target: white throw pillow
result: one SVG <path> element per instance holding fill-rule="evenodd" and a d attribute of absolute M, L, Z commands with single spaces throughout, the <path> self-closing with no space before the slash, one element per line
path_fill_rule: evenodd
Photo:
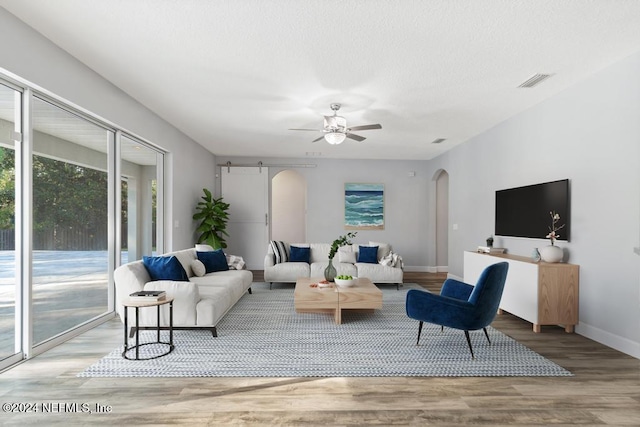
<path fill-rule="evenodd" d="M 378 246 L 378 250 L 377 255 L 378 261 L 379 261 L 388 256 L 391 251 L 391 245 L 386 243 L 382 243 L 369 241 L 369 246 Z"/>
<path fill-rule="evenodd" d="M 191 268 L 195 276 L 200 277 L 204 276 L 206 272 L 206 268 L 204 264 L 199 260 L 198 259 L 194 259 L 191 263 Z"/>
<path fill-rule="evenodd" d="M 349 263 L 353 264 L 356 263 L 356 254 L 353 250 L 351 246 L 343 246 L 338 249 L 338 258 L 340 263 Z"/>
<path fill-rule="evenodd" d="M 205 244 L 197 244 L 196 243 L 195 248 L 197 252 L 203 252 L 214 251 L 213 247 L 209 245 Z"/>

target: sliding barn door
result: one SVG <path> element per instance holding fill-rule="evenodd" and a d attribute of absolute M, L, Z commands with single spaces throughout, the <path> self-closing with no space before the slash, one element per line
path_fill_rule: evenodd
<path fill-rule="evenodd" d="M 248 269 L 263 269 L 263 263 L 266 252 L 268 241 L 268 168 L 262 167 L 221 167 L 221 175 L 222 195 L 225 202 L 230 204 L 229 215 L 227 245 L 226 253 L 242 256 L 247 264 Z"/>

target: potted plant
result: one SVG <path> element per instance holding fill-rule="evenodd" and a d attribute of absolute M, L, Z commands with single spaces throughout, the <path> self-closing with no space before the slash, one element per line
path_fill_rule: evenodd
<path fill-rule="evenodd" d="M 337 274 L 337 271 L 333 265 L 332 261 L 340 246 L 351 244 L 351 239 L 356 236 L 357 232 L 350 232 L 345 235 L 341 236 L 334 240 L 331 246 L 328 258 L 329 262 L 327 267 L 324 272 L 325 279 L 330 282 L 334 281 Z"/>
<path fill-rule="evenodd" d="M 224 202 L 222 197 L 215 199 L 209 190 L 203 189 L 205 195 L 201 197 L 203 201 L 199 202 L 196 207 L 196 212 L 193 216 L 193 220 L 201 220 L 200 224 L 196 230 L 200 234 L 197 243 L 207 243 L 215 249 L 227 248 L 227 245 L 224 236 L 228 236 L 226 230 L 226 226 L 228 219 L 228 212 L 229 204 Z"/>

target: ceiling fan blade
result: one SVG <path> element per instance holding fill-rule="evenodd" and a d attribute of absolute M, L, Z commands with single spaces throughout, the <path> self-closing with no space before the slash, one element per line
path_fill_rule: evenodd
<path fill-rule="evenodd" d="M 382 129 L 381 125 L 379 124 L 370 124 L 372 125 L 367 125 L 355 126 L 348 129 L 349 131 L 356 130 L 365 130 Z"/>
<path fill-rule="evenodd" d="M 322 136 L 312 141 L 312 143 L 314 143 L 323 139 L 324 139 L 324 136 Z"/>
<path fill-rule="evenodd" d="M 357 141 L 360 142 L 365 140 L 366 138 L 361 136 L 350 133 L 346 133 L 346 137 Z"/>
<path fill-rule="evenodd" d="M 320 132 L 323 130 L 319 129 L 302 129 L 298 128 L 296 129 L 289 129 L 287 130 L 302 131 L 311 131 Z"/>

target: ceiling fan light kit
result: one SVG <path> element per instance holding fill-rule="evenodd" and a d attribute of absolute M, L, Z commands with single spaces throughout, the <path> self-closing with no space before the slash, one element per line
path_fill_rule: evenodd
<path fill-rule="evenodd" d="M 335 145 L 341 144 L 346 138 L 346 134 L 345 133 L 337 132 L 329 132 L 324 135 L 325 140 L 330 144 Z"/>
<path fill-rule="evenodd" d="M 314 131 L 325 132 L 324 139 L 331 145 L 337 145 L 342 143 L 347 138 L 360 142 L 367 138 L 351 133 L 352 130 L 366 130 L 381 129 L 381 124 L 364 125 L 348 128 L 345 118 L 337 115 L 337 111 L 341 108 L 341 104 L 337 103 L 333 103 L 329 105 L 333 112 L 333 116 L 324 116 L 324 124 L 323 129 L 289 129 L 291 130 Z M 315 142 L 323 139 L 323 136 L 312 141 Z"/>

